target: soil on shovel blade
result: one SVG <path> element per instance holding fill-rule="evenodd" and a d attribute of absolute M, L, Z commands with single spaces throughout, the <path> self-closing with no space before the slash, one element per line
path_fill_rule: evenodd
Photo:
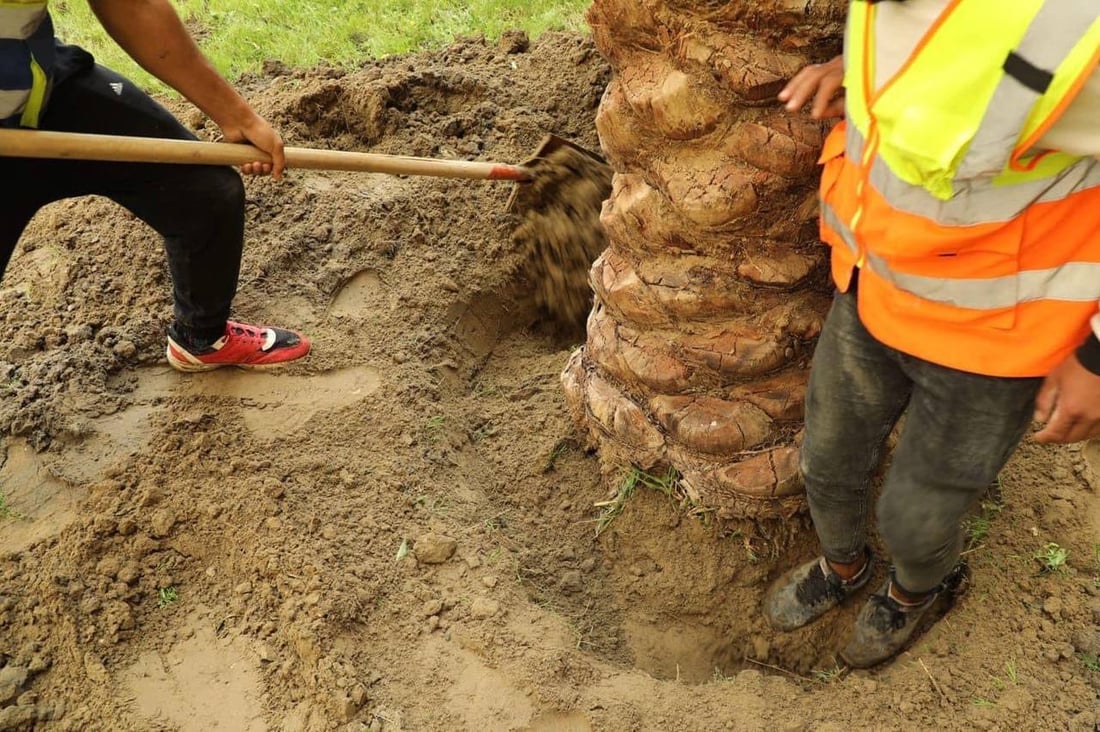
<path fill-rule="evenodd" d="M 557 377 L 577 339 L 550 327 L 527 274 L 506 185 L 434 179 L 292 172 L 286 181 L 248 180 L 248 239 L 235 313 L 243 319 L 302 328 L 316 343 L 309 360 L 278 372 L 179 375 L 163 362 L 170 280 L 154 234 L 110 202 L 87 199 L 52 205 L 34 220 L 0 288 L 0 426 L 4 430 L 0 490 L 0 730 L 647 730 L 1096 729 L 1100 683 L 1100 505 L 1096 493 L 1099 449 L 1025 446 L 968 525 L 974 584 L 951 612 L 893 664 L 868 672 L 845 672 L 835 655 L 859 603 L 807 629 L 785 635 L 768 630 L 757 609 L 769 581 L 815 552 L 807 524 L 718 524 L 680 510 L 664 495 L 640 488 L 596 539 L 606 493 L 595 459 L 575 447 Z M 593 117 L 609 73 L 585 37 L 552 33 L 529 45 L 515 33 L 499 44 L 466 38 L 441 51 L 373 62 L 352 73 L 271 67 L 245 85 L 251 99 L 296 145 L 513 162 L 524 161 L 547 130 L 596 150 Z M 201 136 L 214 134 L 198 115 L 176 106 Z"/>
<path fill-rule="evenodd" d="M 570 334 L 583 341 L 585 321 L 593 303 L 592 291 L 588 281 L 591 265 L 607 246 L 607 237 L 600 222 L 601 205 L 611 194 L 612 173 L 608 164 L 576 148 L 565 146 L 544 154 L 536 164 L 536 177 L 532 183 L 517 189 L 513 206 L 522 219 L 514 234 L 521 260 L 523 278 L 531 284 L 533 301 L 563 336 Z"/>

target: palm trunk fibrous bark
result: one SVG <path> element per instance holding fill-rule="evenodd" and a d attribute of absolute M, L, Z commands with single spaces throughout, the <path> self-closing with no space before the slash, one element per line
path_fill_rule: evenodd
<path fill-rule="evenodd" d="M 571 410 L 606 469 L 675 470 L 690 500 L 730 518 L 790 516 L 804 506 L 797 456 L 809 359 L 828 304 L 827 253 L 817 236 L 816 162 L 828 124 L 784 111 L 775 99 L 784 82 L 806 64 L 837 54 L 845 7 L 843 0 L 736 0 L 729 2 L 658 0 L 595 0 L 587 15 L 596 43 L 615 70 L 596 119 L 603 151 L 615 171 L 613 190 L 601 216 L 610 245 L 590 271 L 596 296 L 584 347 L 575 352 L 562 376 Z"/>

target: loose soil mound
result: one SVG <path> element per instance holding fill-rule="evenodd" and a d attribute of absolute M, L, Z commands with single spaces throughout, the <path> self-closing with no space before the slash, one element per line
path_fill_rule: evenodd
<path fill-rule="evenodd" d="M 975 585 L 949 616 L 892 666 L 845 676 L 833 657 L 855 607 L 793 635 L 771 633 L 756 613 L 766 583 L 812 552 L 812 536 L 803 524 L 728 524 L 683 512 L 662 494 L 640 488 L 597 540 L 594 532 L 606 494 L 595 460 L 576 449 L 557 377 L 573 344 L 546 326 L 526 280 L 503 185 L 441 180 L 293 172 L 285 183 L 249 181 L 249 235 L 237 315 L 304 328 L 317 347 L 307 362 L 278 373 L 176 375 L 162 362 L 169 286 L 162 253 L 150 232 L 115 206 L 91 199 L 55 205 L 38 216 L 0 289 L 0 425 L 7 434 L 0 480 L 7 514 L 0 521 L 0 729 L 121 730 L 524 730 L 1093 729 L 1097 721 L 1098 511 L 1091 451 L 1026 448 L 1006 472 L 1002 503 L 990 503 L 973 526 Z M 390 59 L 351 73 L 271 71 L 249 82 L 250 98 L 298 144 L 409 154 L 521 161 L 549 130 L 594 149 L 593 118 L 608 72 L 585 38 L 549 34 L 528 49 L 515 37 L 499 48 L 471 38 L 438 53 Z M 1034 557 L 1051 541 L 1070 551 L 1063 570 L 1043 573 Z"/>

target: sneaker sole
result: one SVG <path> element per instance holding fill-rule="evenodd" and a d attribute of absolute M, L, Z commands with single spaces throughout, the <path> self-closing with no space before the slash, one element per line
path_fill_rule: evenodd
<path fill-rule="evenodd" d="M 170 346 L 166 350 L 166 357 L 169 364 L 172 368 L 182 373 L 201 373 L 229 367 L 250 371 L 262 371 L 282 368 L 305 357 L 309 352 L 294 360 L 267 364 L 249 364 L 217 363 L 213 364 L 203 363 L 194 363 L 177 359 L 172 355 Z"/>

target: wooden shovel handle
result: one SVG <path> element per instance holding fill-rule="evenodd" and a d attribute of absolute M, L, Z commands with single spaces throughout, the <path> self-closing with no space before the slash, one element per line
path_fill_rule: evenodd
<path fill-rule="evenodd" d="M 194 141 L 12 129 L 0 129 L 0 157 L 13 157 L 183 164 L 239 165 L 254 162 L 270 162 L 270 156 L 251 145 Z M 291 147 L 286 147 L 284 151 L 288 168 L 315 169 L 489 180 L 528 181 L 533 176 L 528 168 L 498 163 L 439 159 Z"/>

